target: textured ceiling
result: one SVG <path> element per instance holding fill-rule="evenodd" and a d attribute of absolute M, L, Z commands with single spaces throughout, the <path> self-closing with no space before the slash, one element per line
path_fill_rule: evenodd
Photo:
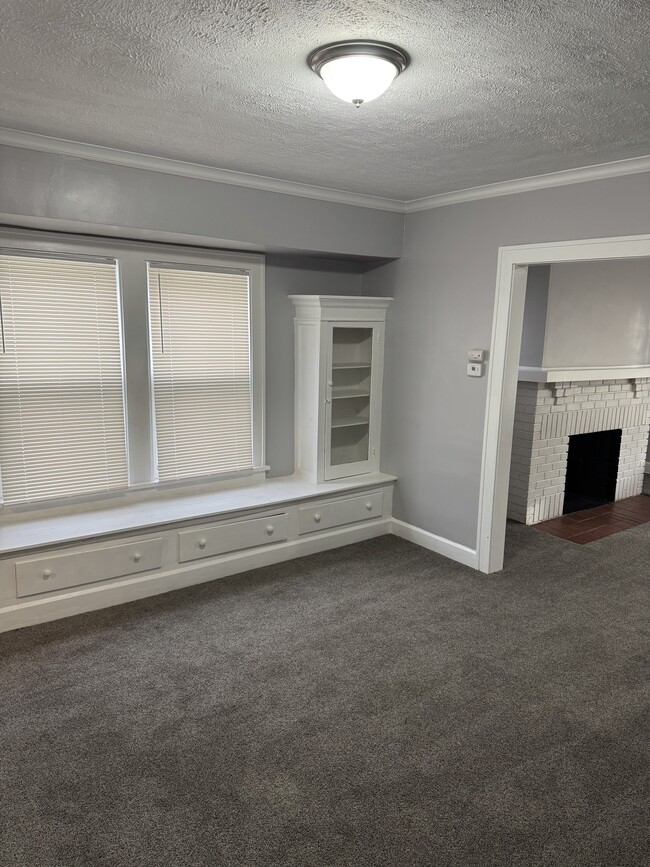
<path fill-rule="evenodd" d="M 0 126 L 351 191 L 407 199 L 515 178 L 643 155 L 650 152 L 650 1 L 640 0 L 303 0 L 2 0 L 0 36 Z M 304 62 L 308 52 L 320 44 L 351 37 L 393 41 L 411 53 L 412 65 L 382 98 L 357 110 L 332 96 Z"/>

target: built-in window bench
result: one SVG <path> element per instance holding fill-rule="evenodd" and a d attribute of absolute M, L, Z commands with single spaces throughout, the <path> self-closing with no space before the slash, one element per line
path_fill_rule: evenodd
<path fill-rule="evenodd" d="M 8 516 L 0 529 L 0 632 L 125 602 L 389 533 L 394 477 L 380 473 L 368 474 L 317 484 L 298 477 L 277 478 L 226 489 L 144 496 L 137 501 L 117 500 L 108 505 L 94 504 L 55 512 L 48 511 Z"/>

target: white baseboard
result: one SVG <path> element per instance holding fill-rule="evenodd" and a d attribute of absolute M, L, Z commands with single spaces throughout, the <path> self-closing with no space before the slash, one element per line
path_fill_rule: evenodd
<path fill-rule="evenodd" d="M 16 629 L 120 604 L 218 579 L 246 571 L 362 541 L 390 533 L 391 523 L 389 517 L 355 526 L 338 528 L 273 546 L 239 552 L 221 557 L 210 563 L 188 563 L 163 573 L 155 572 L 100 584 L 94 584 L 42 599 L 22 601 L 0 608 L 0 632 Z"/>
<path fill-rule="evenodd" d="M 465 565 L 478 569 L 478 556 L 476 551 L 447 539 L 393 518 L 390 523 L 390 532 L 399 537 Z"/>

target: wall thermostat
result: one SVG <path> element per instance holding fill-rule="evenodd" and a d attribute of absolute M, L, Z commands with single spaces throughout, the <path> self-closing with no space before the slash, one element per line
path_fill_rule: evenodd
<path fill-rule="evenodd" d="M 480 363 L 476 363 L 470 362 L 467 366 L 467 375 L 473 377 L 481 377 L 483 374 L 483 369 L 484 365 Z"/>
<path fill-rule="evenodd" d="M 473 349 L 468 351 L 467 356 L 469 362 L 474 362 L 482 364 L 485 360 L 485 349 Z"/>

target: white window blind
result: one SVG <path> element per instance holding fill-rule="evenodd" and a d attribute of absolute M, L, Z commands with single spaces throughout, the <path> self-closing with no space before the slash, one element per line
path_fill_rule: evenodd
<path fill-rule="evenodd" d="M 115 262 L 0 254 L 1 343 L 0 348 L 0 469 L 4 504 L 14 504 L 111 490 L 128 485 L 117 273 Z"/>
<path fill-rule="evenodd" d="M 250 290 L 248 274 L 150 263 L 149 270 L 150 325 L 158 475 L 160 481 L 252 469 L 252 395 L 250 329 Z"/>

